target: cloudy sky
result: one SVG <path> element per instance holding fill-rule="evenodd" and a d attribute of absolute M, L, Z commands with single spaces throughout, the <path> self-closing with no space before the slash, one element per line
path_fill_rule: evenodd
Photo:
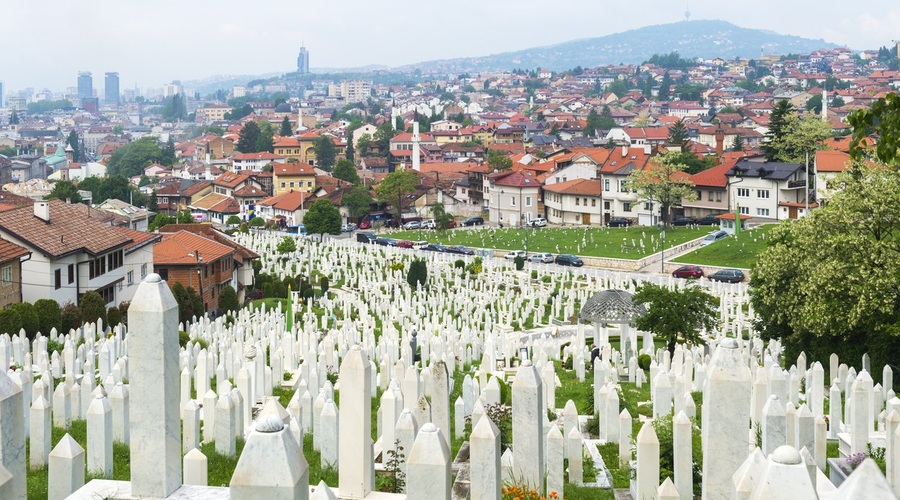
<path fill-rule="evenodd" d="M 122 87 L 158 87 L 174 79 L 191 80 L 221 74 L 257 74 L 292 71 L 301 42 L 311 51 L 311 67 L 349 67 L 378 64 L 394 66 L 432 59 L 483 55 L 609 34 L 644 26 L 682 20 L 687 1 L 639 0 L 624 2 L 589 0 L 461 0 L 440 2 L 425 0 L 341 0 L 326 2 L 271 0 L 252 2 L 233 0 L 90 0 L 79 2 L 68 0 L 10 0 L 3 7 L 5 45 L 0 52 L 0 78 L 7 91 L 28 87 L 62 90 L 76 85 L 77 71 L 92 71 L 99 92 L 104 72 L 119 71 Z M 900 38 L 900 1 L 886 0 L 800 2 L 780 0 L 741 2 L 714 0 L 689 0 L 692 19 L 721 19 L 743 26 L 826 40 L 856 49 L 875 48 Z"/>

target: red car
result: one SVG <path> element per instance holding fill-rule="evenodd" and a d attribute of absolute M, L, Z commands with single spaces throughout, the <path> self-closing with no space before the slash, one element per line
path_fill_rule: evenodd
<path fill-rule="evenodd" d="M 412 248 L 413 246 L 413 242 L 409 240 L 402 240 L 397 243 L 396 246 L 400 248 Z"/>
<path fill-rule="evenodd" d="M 672 276 L 676 278 L 697 279 L 705 275 L 703 271 L 699 266 L 690 265 L 680 267 L 673 272 Z"/>

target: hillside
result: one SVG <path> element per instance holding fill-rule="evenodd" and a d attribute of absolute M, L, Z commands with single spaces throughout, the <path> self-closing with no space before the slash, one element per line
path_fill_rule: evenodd
<path fill-rule="evenodd" d="M 725 21 L 715 20 L 696 20 L 692 21 L 649 26 L 597 38 L 583 39 L 547 46 L 485 56 L 429 61 L 401 67 L 397 70 L 411 70 L 418 69 L 428 72 L 446 72 L 453 73 L 540 67 L 555 70 L 566 70 L 577 66 L 588 67 L 610 64 L 636 64 L 647 60 L 655 53 L 659 54 L 678 51 L 682 57 L 725 58 L 757 58 L 760 54 L 775 55 L 794 53 L 806 53 L 818 49 L 838 47 L 836 44 L 763 30 L 743 28 Z"/>

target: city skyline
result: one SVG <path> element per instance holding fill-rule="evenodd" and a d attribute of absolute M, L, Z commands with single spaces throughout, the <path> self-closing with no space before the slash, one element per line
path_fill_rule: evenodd
<path fill-rule="evenodd" d="M 5 71 L 2 77 L 7 92 L 29 87 L 59 91 L 75 86 L 78 71 L 91 71 L 95 76 L 117 71 L 120 75 L 120 88 L 158 88 L 173 80 L 198 80 L 217 75 L 254 75 L 295 71 L 298 52 L 303 45 L 315 56 L 312 68 L 344 68 L 371 65 L 397 66 L 435 59 L 480 56 L 611 34 L 648 25 L 682 21 L 688 3 L 643 0 L 622 6 L 596 2 L 558 1 L 550 13 L 545 2 L 496 0 L 489 3 L 461 0 L 454 6 L 397 1 L 378 3 L 348 0 L 339 13 L 325 4 L 301 4 L 279 0 L 267 2 L 264 9 L 250 10 L 234 0 L 221 0 L 212 12 L 205 3 L 187 3 L 162 0 L 153 4 L 154 8 L 111 0 L 99 0 L 86 4 L 49 0 L 38 4 L 17 2 L 7 8 L 10 19 L 18 19 L 7 32 L 11 38 L 30 41 L 0 55 Z M 834 0 L 824 0 L 813 8 L 800 4 L 761 0 L 749 5 L 716 2 L 712 0 L 690 1 L 691 19 L 720 19 L 748 28 L 764 29 L 841 44 L 855 50 L 874 49 L 900 38 L 900 5 L 886 0 L 875 0 L 841 14 L 843 5 Z M 65 34 L 65 43 L 33 37 L 34 27 L 39 23 L 47 31 Z M 204 19 L 198 30 L 197 19 Z"/>

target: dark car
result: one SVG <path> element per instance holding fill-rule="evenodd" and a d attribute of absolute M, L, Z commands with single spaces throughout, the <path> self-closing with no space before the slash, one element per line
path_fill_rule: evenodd
<path fill-rule="evenodd" d="M 399 220 L 395 219 L 389 219 L 384 222 L 384 227 L 389 228 L 397 228 L 401 227 L 401 223 Z"/>
<path fill-rule="evenodd" d="M 691 225 L 696 224 L 696 219 L 692 217 L 675 217 L 672 222 L 672 226 L 687 226 Z"/>
<path fill-rule="evenodd" d="M 466 246 L 462 245 L 456 245 L 447 247 L 447 252 L 452 253 L 466 255 L 474 255 L 474 250 Z"/>
<path fill-rule="evenodd" d="M 716 215 L 706 215 L 706 216 L 696 219 L 695 224 L 700 225 L 718 225 L 720 224 L 719 220 Z"/>
<path fill-rule="evenodd" d="M 607 227 L 628 227 L 632 225 L 632 220 L 627 218 L 621 217 L 612 217 L 606 224 Z"/>
<path fill-rule="evenodd" d="M 375 240 L 376 245 L 377 244 L 383 246 L 397 246 L 398 240 L 397 240 L 393 238 L 384 237 L 380 237 Z"/>
<path fill-rule="evenodd" d="M 574 255 L 568 254 L 558 254 L 555 259 L 556 264 L 564 266 L 568 266 L 579 267 L 583 266 L 583 261 L 578 257 Z"/>
<path fill-rule="evenodd" d="M 483 225 L 484 221 L 483 217 L 479 216 L 474 216 L 466 219 L 462 221 L 462 226 L 470 226 Z"/>
<path fill-rule="evenodd" d="M 745 277 L 743 271 L 736 269 L 722 269 L 708 276 L 708 279 L 712 281 L 717 281 L 731 283 L 739 283 L 743 281 Z"/>
<path fill-rule="evenodd" d="M 421 249 L 427 251 L 432 251 L 436 252 L 445 253 L 448 251 L 446 246 L 438 243 L 431 243 Z"/>
<path fill-rule="evenodd" d="M 678 278 L 694 279 L 702 277 L 704 275 L 704 271 L 699 266 L 691 265 L 685 265 L 687 266 L 682 266 L 675 270 L 672 274 L 673 277 Z"/>
<path fill-rule="evenodd" d="M 357 242 L 366 243 L 372 243 L 376 241 L 376 236 L 374 232 L 363 231 L 356 233 L 356 238 Z"/>

